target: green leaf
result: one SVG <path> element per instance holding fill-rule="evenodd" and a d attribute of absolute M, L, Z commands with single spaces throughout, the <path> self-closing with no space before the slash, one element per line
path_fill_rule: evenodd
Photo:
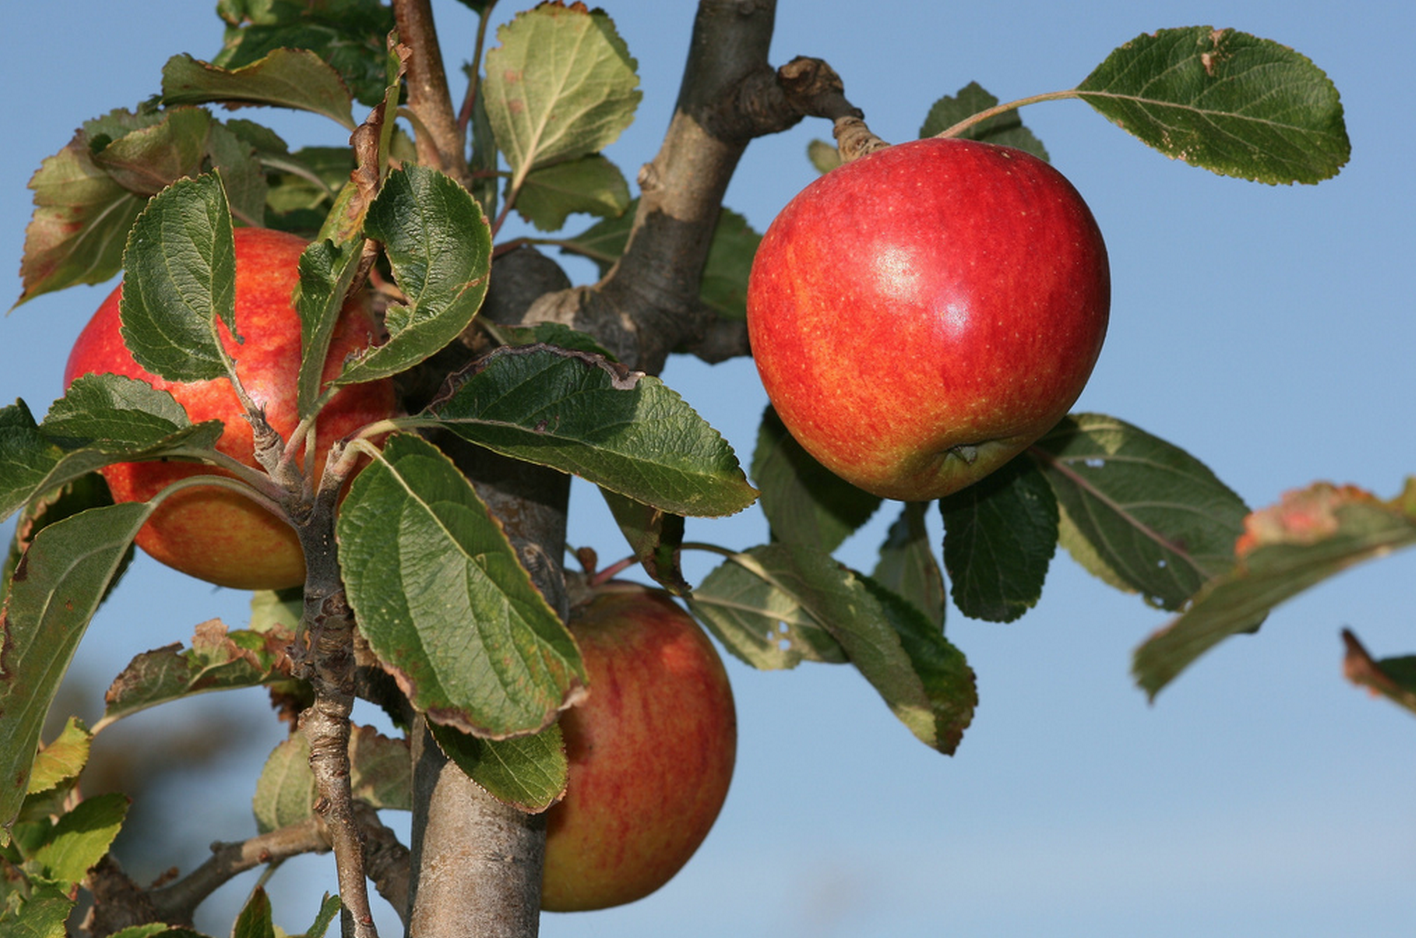
<path fill-rule="evenodd" d="M 1233 547 L 1248 510 L 1243 501 L 1198 460 L 1176 447 L 1118 419 L 1096 414 L 1069 415 L 1029 450 L 1054 488 L 1061 511 L 1061 543 L 1085 569 L 1118 589 L 1141 593 L 1151 604 L 1170 610 L 1178 610 L 1205 582 L 1229 570 L 1233 563 Z"/>
<path fill-rule="evenodd" d="M 881 546 L 877 565 L 871 578 L 910 603 L 936 628 L 943 628 L 946 608 L 946 593 L 944 579 L 930 542 L 925 523 L 926 503 L 904 503 L 898 518 L 891 525 L 886 540 Z"/>
<path fill-rule="evenodd" d="M 761 236 L 750 227 L 742 216 L 728 209 L 721 209 L 700 281 L 699 298 L 724 319 L 745 320 L 746 289 L 747 277 Z M 563 251 L 593 260 L 602 276 L 624 251 L 637 211 L 637 200 L 632 200 L 621 215 L 601 221 L 574 238 L 559 242 Z"/>
<path fill-rule="evenodd" d="M 1057 499 L 1043 474 L 1026 459 L 1012 461 L 997 472 L 940 501 L 945 523 L 944 562 L 951 578 L 954 602 L 967 617 L 1007 623 L 1020 617 L 1038 601 L 1059 534 L 1059 512 Z"/>
<path fill-rule="evenodd" d="M 283 629 L 229 631 L 218 619 L 197 625 L 190 649 L 174 644 L 140 654 L 117 676 L 105 695 L 106 708 L 96 731 L 119 719 L 158 705 L 202 693 L 279 683 L 289 679 L 291 668 L 288 652 L 294 634 Z"/>
<path fill-rule="evenodd" d="M 9 582 L 24 552 L 38 532 L 50 524 L 91 508 L 107 506 L 114 503 L 109 486 L 99 473 L 88 473 L 32 498 L 19 514 L 0 578 L 0 604 L 8 593 Z M 110 592 L 125 571 L 132 555 L 131 551 L 125 557 L 109 587 Z"/>
<path fill-rule="evenodd" d="M 744 217 L 728 209 L 722 209 L 714 231 L 709 251 L 700 282 L 700 298 L 724 319 L 745 321 L 747 284 L 752 262 L 762 236 L 750 227 Z"/>
<path fill-rule="evenodd" d="M 65 397 L 54 404 L 43 425 L 37 425 L 23 400 L 0 410 L 0 518 L 7 517 L 22 505 L 110 463 L 171 455 L 193 456 L 213 447 L 223 428 L 218 420 L 192 425 L 168 392 L 154 390 L 143 382 L 114 375 L 90 375 L 76 378 Z"/>
<path fill-rule="evenodd" d="M 331 338 L 344 306 L 345 298 L 358 270 L 361 252 L 359 243 L 339 247 L 326 239 L 306 246 L 299 260 L 299 286 L 296 303 L 301 322 L 302 357 L 298 380 L 298 412 L 302 419 L 310 415 L 320 394 L 322 377 Z"/>
<path fill-rule="evenodd" d="M 1416 714 L 1416 656 L 1404 656 L 1374 660 L 1350 630 L 1344 628 L 1342 636 L 1346 649 L 1343 667 L 1344 676 L 1354 683 L 1386 698 L 1406 709 Z"/>
<path fill-rule="evenodd" d="M 807 154 L 809 160 L 819 173 L 824 174 L 841 165 L 841 160 L 838 149 L 835 145 L 819 139 L 814 139 L 808 143 Z"/>
<path fill-rule="evenodd" d="M 353 118 L 351 97 L 338 72 L 314 52 L 304 49 L 276 48 L 257 61 L 235 69 L 222 68 L 184 54 L 173 56 L 162 69 L 162 92 L 164 105 L 219 103 L 229 105 L 265 105 L 310 111 L 330 118 L 352 131 L 357 125 Z"/>
<path fill-rule="evenodd" d="M 930 110 L 919 132 L 920 138 L 934 137 L 966 118 L 998 105 L 999 100 L 976 82 L 970 82 L 953 97 L 945 96 L 936 101 Z M 1045 161 L 1050 158 L 1042 142 L 1024 125 L 1017 110 L 1012 110 L 977 123 L 957 134 L 957 138 L 974 140 L 1021 149 Z"/>
<path fill-rule="evenodd" d="M 422 439 L 402 434 L 392 437 L 383 452 L 355 478 L 338 519 L 339 556 L 349 598 L 373 652 L 407 692 L 414 706 L 437 722 L 482 736 L 503 737 L 533 732 L 549 724 L 584 681 L 583 666 L 569 632 L 531 582 L 501 528 L 469 484 L 446 457 Z"/>
<path fill-rule="evenodd" d="M 615 140 L 631 122 L 642 94 L 638 87 L 637 66 L 608 16 L 601 10 L 588 11 L 583 5 L 542 4 L 498 28 L 499 46 L 488 51 L 482 90 L 496 140 L 512 171 L 511 190 L 518 190 L 533 169 L 599 152 Z"/>
<path fill-rule="evenodd" d="M 517 213 L 543 231 L 560 230 L 571 213 L 587 213 L 601 217 L 619 217 L 631 203 L 628 185 L 618 167 L 598 153 L 557 163 L 534 170 L 526 176 L 515 202 Z"/>
<path fill-rule="evenodd" d="M 466 774 L 500 801 L 526 813 L 541 813 L 565 795 L 568 777 L 568 763 L 559 724 L 553 724 L 537 734 L 503 740 L 482 739 L 462 733 L 450 727 L 430 724 L 434 738 L 444 753 Z"/>
<path fill-rule="evenodd" d="M 691 588 L 683 576 L 680 562 L 680 550 L 684 533 L 684 520 L 681 515 L 671 514 L 600 487 L 601 493 L 637 560 L 649 576 L 674 595 L 686 596 Z"/>
<path fill-rule="evenodd" d="M 828 663 L 843 663 L 849 660 L 844 649 L 790 590 L 780 587 L 769 573 L 769 565 L 789 563 L 775 554 L 791 550 L 789 545 L 770 545 L 732 557 L 710 572 L 686 599 L 691 612 L 735 655 L 757 670 L 791 669 L 804 660 Z"/>
<path fill-rule="evenodd" d="M 602 487 L 670 513 L 709 517 L 736 513 L 751 504 L 755 496 L 726 441 L 672 390 L 655 378 L 632 372 L 599 356 L 542 345 L 498 348 L 477 362 L 450 398 L 435 404 L 431 413 L 411 419 L 414 424 L 439 426 L 498 453 L 580 476 Z"/>
<path fill-rule="evenodd" d="M 267 894 L 263 888 L 259 886 L 251 892 L 249 898 L 237 917 L 231 931 L 231 938 L 277 938 L 277 934 L 273 921 L 271 905 Z"/>
<path fill-rule="evenodd" d="M 764 413 L 753 458 L 752 475 L 761 492 L 761 502 L 775 539 L 808 545 L 830 553 L 868 521 L 882 502 L 881 498 L 859 489 L 823 467 L 790 435 L 770 404 Z"/>
<path fill-rule="evenodd" d="M 690 599 L 690 609 L 732 649 L 751 664 L 763 659 L 771 666 L 790 666 L 803 657 L 812 657 L 824 647 L 811 632 L 826 633 L 880 694 L 892 711 L 919 739 L 939 751 L 952 754 L 971 718 L 976 699 L 973 675 L 961 655 L 913 606 L 833 560 L 828 553 L 801 545 L 772 544 L 734 555 L 707 578 Z M 719 579 L 719 572 L 734 566 L 761 584 L 756 590 L 744 589 L 745 577 L 730 573 Z"/>
<path fill-rule="evenodd" d="M 126 815 L 128 804 L 127 797 L 117 792 L 86 798 L 57 821 L 47 843 L 32 857 L 43 878 L 58 885 L 71 886 L 83 881 L 89 869 L 105 855 L 121 827 Z"/>
<path fill-rule="evenodd" d="M 70 716 L 59 736 L 40 750 L 33 764 L 28 786 L 27 794 L 34 794 L 46 791 L 74 781 L 86 765 L 91 747 L 92 734 L 77 718 Z"/>
<path fill-rule="evenodd" d="M 65 149 L 44 160 L 29 184 L 34 193 L 35 212 L 28 226 L 21 266 L 23 289 L 17 303 L 76 284 L 98 284 L 120 272 L 128 231 L 149 197 L 175 179 L 199 173 L 212 120 L 203 110 L 179 108 L 159 114 L 134 114 L 119 110 L 85 123 Z"/>
<path fill-rule="evenodd" d="M 66 891 L 52 885 L 34 884 L 29 896 L 14 909 L 5 908 L 0 923 L 6 927 L 6 938 L 67 938 L 66 923 L 76 903 L 68 896 Z"/>
<path fill-rule="evenodd" d="M 253 227 L 264 226 L 268 191 L 265 169 L 251 144 L 243 140 L 222 124 L 213 122 L 208 137 L 208 151 L 211 167 L 222 179 L 232 216 Z"/>
<path fill-rule="evenodd" d="M 278 744 L 267 758 L 257 782 L 252 801 L 252 808 L 259 833 L 267 833 L 300 823 L 311 817 L 318 792 L 315 778 L 309 764 L 310 750 L 308 740 L 303 733 L 296 733 Z"/>
<path fill-rule="evenodd" d="M 307 50 L 334 68 L 361 104 L 372 107 L 382 99 L 385 87 L 384 57 L 389 33 L 396 28 L 392 8 L 374 0 L 326 0 L 317 4 L 256 0 L 220 0 L 217 13 L 228 23 L 222 49 L 212 60 L 214 66 L 234 70 L 262 61 L 279 49 Z"/>
<path fill-rule="evenodd" d="M 124 256 L 125 280 L 120 304 L 123 340 L 136 361 L 147 370 L 171 381 L 213 380 L 227 375 L 231 366 L 216 325 L 219 320 L 234 334 L 235 253 L 231 221 L 221 180 L 211 174 L 178 181 L 152 199 L 133 225 Z"/>
<path fill-rule="evenodd" d="M 0 641 L 5 649 L 4 670 L 0 677 L 0 786 L 0 822 L 7 830 L 25 795 L 45 715 L 91 618 L 135 536 L 153 510 L 148 503 L 126 503 L 85 511 L 45 527 L 36 535 L 15 572 L 0 618 Z"/>
<path fill-rule="evenodd" d="M 319 790 L 309 763 L 310 747 L 304 733 L 296 733 L 276 746 L 268 757 L 257 782 L 252 807 L 259 831 L 265 833 L 301 823 L 313 816 Z M 378 809 L 412 810 L 412 767 L 407 741 L 384 736 L 369 726 L 353 726 L 351 730 L 349 753 L 351 796 Z"/>
<path fill-rule="evenodd" d="M 1146 33 L 1115 50 L 1076 89 L 1079 96 L 1112 121 L 1166 155 L 1223 174 L 1268 183 L 1315 183 L 1335 175 L 1350 157 L 1350 147 L 1337 90 L 1328 77 L 1307 58 L 1284 45 L 1232 30 L 1202 26 Z"/>
<path fill-rule="evenodd" d="M 327 933 L 329 926 L 339 918 L 343 906 L 340 897 L 327 895 L 314 922 L 306 932 L 303 938 L 322 938 Z"/>
<path fill-rule="evenodd" d="M 437 171 L 412 164 L 390 175 L 366 215 L 366 233 L 383 244 L 397 283 L 407 299 L 406 304 L 390 304 L 385 315 L 390 339 L 347 365 L 337 383 L 346 384 L 375 380 L 402 372 L 438 352 L 466 328 L 481 305 L 488 286 L 492 245 L 489 225 L 475 201 L 459 184 Z"/>
<path fill-rule="evenodd" d="M 1132 669 L 1138 683 L 1151 698 L 1208 649 L 1233 634 L 1252 630 L 1272 608 L 1353 565 L 1416 543 L 1416 485 L 1409 484 L 1405 502 L 1380 502 L 1362 490 L 1319 483 L 1303 490 L 1287 493 L 1279 504 L 1255 513 L 1248 520 L 1237 566 L 1203 586 L 1184 613 L 1153 635 L 1135 651 Z"/>

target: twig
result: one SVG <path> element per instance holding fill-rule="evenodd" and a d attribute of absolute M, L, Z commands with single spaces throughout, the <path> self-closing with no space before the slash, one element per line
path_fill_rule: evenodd
<path fill-rule="evenodd" d="M 395 0 L 393 5 L 400 41 L 412 50 L 407 72 L 408 108 L 415 114 L 427 132 L 418 134 L 416 144 L 420 162 L 440 169 L 466 187 L 472 187 L 464 147 L 464 136 L 459 129 L 456 113 L 453 108 L 429 0 Z"/>

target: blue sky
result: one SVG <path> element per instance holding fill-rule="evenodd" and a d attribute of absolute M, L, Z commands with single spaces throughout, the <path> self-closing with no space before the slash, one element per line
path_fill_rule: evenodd
<path fill-rule="evenodd" d="M 1350 625 L 1378 656 L 1416 651 L 1408 596 L 1416 561 L 1404 554 L 1353 571 L 1276 612 L 1259 635 L 1228 641 L 1149 705 L 1127 677 L 1130 651 L 1167 617 L 1093 580 L 1059 552 L 1038 608 L 1009 626 L 950 617 L 948 632 L 978 673 L 982 704 L 957 756 L 945 759 L 918 744 L 855 673 L 819 665 L 765 675 L 729 661 L 742 723 L 738 774 L 719 824 L 689 868 L 657 895 L 620 911 L 545 918 L 545 936 L 852 935 L 1409 935 L 1416 861 L 1413 720 L 1341 680 L 1339 629 Z M 1416 463 L 1409 420 L 1416 328 L 1410 282 L 1416 235 L 1416 133 L 1410 119 L 1416 8 L 1384 3 L 1226 2 L 944 4 L 781 0 L 773 61 L 804 53 L 829 60 L 882 138 L 911 139 L 933 100 L 975 79 L 1003 100 L 1074 86 L 1116 45 L 1153 28 L 1202 24 L 1238 28 L 1296 47 L 1328 72 L 1342 92 L 1354 158 L 1337 178 L 1316 187 L 1274 188 L 1214 176 L 1156 155 L 1077 101 L 1035 105 L 1022 114 L 1090 204 L 1109 243 L 1114 282 L 1111 330 L 1094 378 L 1076 407 L 1117 415 L 1192 451 L 1256 507 L 1312 480 L 1352 481 L 1392 495 Z M 12 299 L 29 203 L 26 179 L 85 120 L 156 92 L 162 62 L 179 51 L 210 58 L 221 42 L 212 4 L 155 0 L 139 5 L 56 0 L 10 10 L 13 47 L 0 67 L 15 110 L 0 166 L 0 246 Z M 247 598 L 185 580 L 142 561 L 95 621 L 77 665 L 102 686 L 134 653 L 189 637 L 194 624 L 214 616 L 242 624 Z M 636 123 L 609 152 L 629 176 L 655 152 L 676 95 L 693 3 L 605 2 L 640 65 L 645 97 Z M 72 289 L 25 304 L 0 322 L 0 398 L 22 396 L 41 412 L 57 394 L 69 344 L 110 287 Z M 804 146 L 830 129 L 819 122 L 752 144 L 726 199 L 759 230 L 813 174 Z M 764 399 L 750 361 L 712 367 L 675 359 L 663 375 L 749 458 Z M 266 721 L 240 757 L 221 763 L 220 779 L 172 785 L 173 811 L 200 816 L 203 841 L 252 833 L 247 799 L 264 753 L 283 731 Z M 276 876 L 277 922 L 291 931 L 305 927 L 319 891 L 334 886 L 329 858 L 310 858 Z M 570 538 L 611 558 L 623 552 L 595 495 L 580 489 Z M 690 522 L 689 537 L 743 548 L 766 540 L 760 511 L 723 522 Z M 434 3 L 451 63 L 469 51 L 476 19 L 458 3 Z M 294 144 L 340 142 L 340 130 L 315 118 L 275 116 L 271 122 Z M 884 513 L 844 549 L 843 560 L 866 568 L 892 516 Z M 263 715 L 264 697 L 249 692 L 205 700 L 206 713 Z M 172 714 L 156 711 L 138 721 L 140 732 L 158 732 Z M 693 559 L 689 577 L 699 579 L 712 563 Z M 250 878 L 227 891 L 238 902 Z"/>

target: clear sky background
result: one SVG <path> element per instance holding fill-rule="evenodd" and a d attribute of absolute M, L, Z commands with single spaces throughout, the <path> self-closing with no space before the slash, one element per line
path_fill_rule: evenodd
<path fill-rule="evenodd" d="M 662 892 L 620 911 L 544 918 L 548 938 L 892 935 L 1409 936 L 1416 907 L 1416 811 L 1412 797 L 1416 720 L 1341 679 L 1339 629 L 1350 625 L 1377 656 L 1416 652 L 1410 601 L 1416 558 L 1405 554 L 1360 568 L 1278 610 L 1259 635 L 1225 642 L 1150 705 L 1128 676 L 1131 650 L 1169 617 L 1101 584 L 1059 552 L 1038 608 L 1008 626 L 970 621 L 951 610 L 947 631 L 978 673 L 981 705 L 956 757 L 940 757 L 917 742 L 854 671 L 809 663 L 790 673 L 758 673 L 729 660 L 742 724 L 739 769 L 719 824 L 688 868 Z M 1022 115 L 1093 208 L 1109 245 L 1115 287 L 1110 336 L 1079 409 L 1117 415 L 1192 451 L 1256 508 L 1313 479 L 1356 482 L 1390 496 L 1416 464 L 1411 424 L 1416 180 L 1411 102 L 1416 6 L 1360 0 L 1338 6 L 1292 0 L 946 4 L 888 0 L 781 0 L 773 62 L 804 53 L 829 60 L 877 133 L 893 142 L 914 138 L 931 102 L 975 79 L 1003 100 L 1075 86 L 1113 47 L 1154 28 L 1203 24 L 1237 28 L 1296 47 L 1329 73 L 1341 91 L 1354 155 L 1339 177 L 1316 187 L 1275 188 L 1229 179 L 1166 160 L 1076 101 L 1030 106 Z M 7 9 L 11 46 L 0 65 L 12 112 L 0 161 L 0 257 L 10 259 L 0 292 L 16 298 L 30 174 L 86 120 L 156 93 L 164 60 L 183 51 L 208 59 L 221 45 L 212 2 L 46 0 Z M 201 861 L 204 843 L 253 834 L 248 800 L 264 754 L 283 736 L 256 690 L 207 698 L 197 710 L 199 736 L 240 739 L 239 751 L 206 774 L 180 774 L 158 794 L 183 870 Z M 75 667 L 101 689 L 135 653 L 190 637 L 194 624 L 217 615 L 236 628 L 246 621 L 246 595 L 196 584 L 143 559 L 94 622 Z M 636 123 L 609 152 L 629 177 L 654 154 L 673 107 L 695 6 L 686 0 L 606 0 L 639 65 L 645 97 Z M 40 413 L 56 395 L 68 346 L 111 285 L 42 296 L 0 322 L 0 399 L 22 396 Z M 751 145 L 726 199 L 760 231 L 813 175 L 804 148 L 830 128 L 818 121 Z M 748 360 L 713 367 L 676 359 L 663 375 L 749 459 L 765 398 Z M 307 927 L 321 891 L 335 887 L 328 857 L 293 862 L 272 881 L 278 924 L 295 932 Z M 579 487 L 570 539 L 611 559 L 625 552 L 595 494 Z M 756 509 L 725 522 L 690 522 L 689 537 L 744 549 L 767 539 Z M 453 0 L 435 2 L 450 69 L 470 55 L 476 18 Z M 343 142 L 340 129 L 316 117 L 268 115 L 292 145 Z M 868 569 L 893 512 L 886 512 L 842 550 L 844 561 Z M 180 707 L 135 718 L 129 747 L 167 732 Z M 223 934 L 252 876 L 227 888 L 205 928 Z M 692 558 L 689 578 L 699 580 L 712 563 Z"/>

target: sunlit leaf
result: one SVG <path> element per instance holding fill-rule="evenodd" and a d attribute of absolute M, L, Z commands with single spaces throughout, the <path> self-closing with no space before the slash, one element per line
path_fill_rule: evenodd
<path fill-rule="evenodd" d="M 125 277 L 120 307 L 123 339 L 134 359 L 148 371 L 172 381 L 214 380 L 228 374 L 229 364 L 217 327 L 218 321 L 235 334 L 235 253 L 231 220 L 222 184 L 214 174 L 177 181 L 152 199 L 133 225 L 124 255 Z"/>
<path fill-rule="evenodd" d="M 128 800 L 123 794 L 115 792 L 86 798 L 58 819 L 47 843 L 35 853 L 33 860 L 43 878 L 58 885 L 71 886 L 84 880 L 89 869 L 105 855 L 119 831 L 126 816 Z"/>
<path fill-rule="evenodd" d="M 496 140 L 512 170 L 512 188 L 517 189 L 532 169 L 597 152 L 614 141 L 631 122 L 642 93 L 638 88 L 637 65 L 607 15 L 602 11 L 545 2 L 497 29 L 500 45 L 486 53 L 486 76 L 482 89 Z"/>
<path fill-rule="evenodd" d="M 298 412 L 303 419 L 311 413 L 321 390 L 321 381 L 331 338 L 344 306 L 344 301 L 359 266 L 360 252 L 358 245 L 337 246 L 325 239 L 306 246 L 299 260 L 299 286 L 296 303 L 301 323 L 301 363 L 298 380 Z"/>
<path fill-rule="evenodd" d="M 1164 154 L 1222 174 L 1270 183 L 1315 183 L 1335 175 L 1351 154 L 1338 92 L 1325 73 L 1304 56 L 1275 42 L 1232 30 L 1202 26 L 1164 30 L 1142 35 L 1113 51 L 1076 89 L 1080 97 L 1111 120 Z"/>
<path fill-rule="evenodd" d="M 583 666 L 569 632 L 532 583 L 501 528 L 448 457 L 417 437 L 396 434 L 378 458 L 355 478 L 338 519 L 339 556 L 350 602 L 373 652 L 418 707 L 434 721 L 487 737 L 504 737 L 538 731 L 550 722 L 584 681 Z"/>
<path fill-rule="evenodd" d="M 598 485 L 667 512 L 691 516 L 717 516 L 735 513 L 751 504 L 755 496 L 726 441 L 675 392 L 659 381 L 589 353 L 541 345 L 499 348 L 482 359 L 448 399 L 435 403 L 430 414 L 415 418 L 416 423 L 440 426 L 470 441 L 504 455 L 576 474 Z"/>
<path fill-rule="evenodd" d="M 526 813 L 538 813 L 547 809 L 565 794 L 568 776 L 568 763 L 559 724 L 553 724 L 537 734 L 503 740 L 488 740 L 464 734 L 450 727 L 433 724 L 430 728 L 440 748 L 466 774 L 500 801 Z"/>
<path fill-rule="evenodd" d="M 490 228 L 475 200 L 454 180 L 430 168 L 412 165 L 389 175 L 366 215 L 366 234 L 382 243 L 406 302 L 389 305 L 384 319 L 390 339 L 348 364 L 337 383 L 346 384 L 375 380 L 402 372 L 441 350 L 467 327 L 479 308 L 487 290 L 492 248 Z"/>
<path fill-rule="evenodd" d="M 597 153 L 576 159 L 557 163 L 534 170 L 526 176 L 515 203 L 517 212 L 541 231 L 555 231 L 561 228 L 571 213 L 586 213 L 601 217 L 619 217 L 630 204 L 629 189 L 623 175 L 615 165 Z"/>
<path fill-rule="evenodd" d="M 259 60 L 235 69 L 225 69 L 183 54 L 172 57 L 163 68 L 162 79 L 163 100 L 166 105 L 215 103 L 276 106 L 310 111 L 331 118 L 352 131 L 355 125 L 350 94 L 338 72 L 313 51 L 278 47 Z"/>

